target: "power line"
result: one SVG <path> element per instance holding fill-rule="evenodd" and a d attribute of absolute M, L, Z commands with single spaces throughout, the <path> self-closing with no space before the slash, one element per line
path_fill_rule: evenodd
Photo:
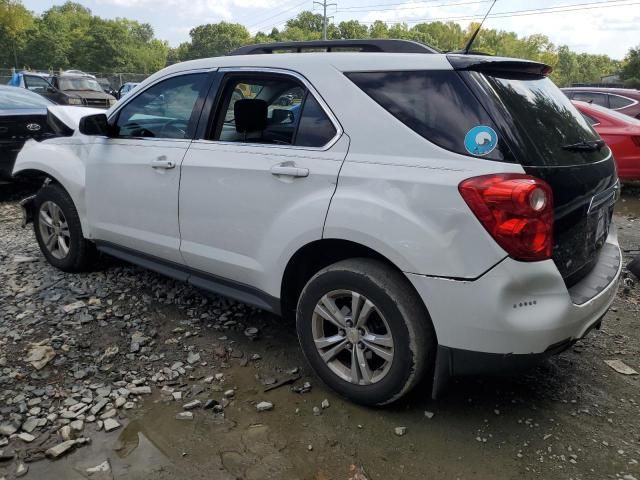
<path fill-rule="evenodd" d="M 246 27 L 248 29 L 252 29 L 258 25 L 262 25 L 272 19 L 283 15 L 288 12 L 298 8 L 307 3 L 309 0 L 304 0 L 297 4 L 278 13 L 265 18 L 258 22 L 253 24 Z M 264 26 L 259 28 L 265 28 Z"/>
<path fill-rule="evenodd" d="M 373 5 L 362 5 L 337 9 L 336 12 L 346 12 L 369 11 L 373 8 L 376 12 L 380 11 L 395 10 L 407 10 L 424 8 L 429 7 L 433 8 L 438 7 L 446 7 L 464 5 L 484 3 L 488 3 L 492 0 L 477 0 L 454 3 L 450 3 L 435 5 L 430 5 L 435 1 L 441 1 L 439 0 L 427 0 L 423 1 L 379 4 Z M 386 7 L 388 6 L 398 6 L 395 8 L 375 8 L 378 7 Z M 418 4 L 430 4 L 428 5 L 416 5 Z M 411 5 L 407 5 L 407 3 L 411 3 Z"/>
<path fill-rule="evenodd" d="M 536 9 L 518 10 L 512 11 L 498 12 L 488 15 L 492 18 L 500 18 L 524 16 L 570 12 L 575 11 L 626 6 L 640 5 L 639 1 L 628 3 L 619 3 L 613 4 L 614 2 L 629 1 L 627 0 L 608 0 L 598 2 L 582 3 Z M 383 21 L 383 23 L 397 23 L 401 22 L 410 23 L 416 23 L 440 21 L 472 20 L 482 18 L 484 14 L 476 14 L 478 15 L 452 16 L 435 18 L 413 19 L 398 19 Z M 363 21 L 362 24 L 373 24 L 375 21 Z"/>

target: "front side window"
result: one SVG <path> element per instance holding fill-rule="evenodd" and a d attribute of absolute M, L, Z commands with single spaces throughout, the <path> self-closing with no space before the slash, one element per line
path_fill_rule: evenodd
<path fill-rule="evenodd" d="M 191 118 L 194 107 L 207 78 L 207 74 L 200 73 L 173 77 L 156 84 L 139 94 L 123 107 L 118 116 L 116 124 L 119 137 L 141 137 L 180 139 L 192 138 L 194 123 Z"/>
<path fill-rule="evenodd" d="M 29 75 L 25 75 L 24 80 L 26 88 L 32 91 L 43 93 L 47 91 L 47 88 L 51 86 L 44 78 Z"/>
<path fill-rule="evenodd" d="M 574 100 L 583 101 L 588 103 L 592 103 L 598 105 L 609 108 L 609 105 L 607 95 L 599 93 L 591 92 L 575 92 L 572 98 Z"/>
<path fill-rule="evenodd" d="M 284 75 L 251 75 L 246 77 L 230 74 L 225 82 L 211 139 L 228 142 L 256 143 L 313 147 L 323 147 L 336 135 L 336 129 L 311 93 L 297 79 Z"/>

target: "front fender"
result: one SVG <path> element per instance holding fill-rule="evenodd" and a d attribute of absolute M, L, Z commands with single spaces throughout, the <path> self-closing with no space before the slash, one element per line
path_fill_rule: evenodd
<path fill-rule="evenodd" d="M 50 178 L 60 184 L 70 196 L 78 213 L 85 238 L 90 238 L 90 232 L 86 220 L 85 183 L 86 176 L 84 159 L 87 158 L 91 145 L 86 138 L 78 137 L 65 137 L 38 142 L 31 140 L 27 141 L 17 157 L 12 174 L 17 177 L 33 174 L 42 175 Z"/>

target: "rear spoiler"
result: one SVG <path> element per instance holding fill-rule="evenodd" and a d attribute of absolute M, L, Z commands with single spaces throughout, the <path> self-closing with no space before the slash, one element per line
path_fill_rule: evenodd
<path fill-rule="evenodd" d="M 506 74 L 520 74 L 540 76 L 547 76 L 553 71 L 552 67 L 543 63 L 533 61 L 500 57 L 482 56 L 478 55 L 448 54 L 447 59 L 455 70 L 468 70 L 484 72 L 492 72 Z"/>

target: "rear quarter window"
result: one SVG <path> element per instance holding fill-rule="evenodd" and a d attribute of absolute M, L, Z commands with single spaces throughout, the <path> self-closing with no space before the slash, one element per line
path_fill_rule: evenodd
<path fill-rule="evenodd" d="M 383 108 L 409 128 L 433 143 L 445 149 L 464 155 L 473 155 L 465 148 L 465 137 L 474 127 L 485 126 L 497 130 L 487 112 L 455 71 L 430 71 L 396 71 L 354 72 L 346 73 L 347 77 Z M 498 134 L 497 147 L 481 157 L 501 161 L 511 161 L 511 155 Z"/>
<path fill-rule="evenodd" d="M 626 97 L 615 95 L 609 95 L 609 102 L 610 108 L 615 109 L 623 108 L 632 105 L 635 101 Z"/>

